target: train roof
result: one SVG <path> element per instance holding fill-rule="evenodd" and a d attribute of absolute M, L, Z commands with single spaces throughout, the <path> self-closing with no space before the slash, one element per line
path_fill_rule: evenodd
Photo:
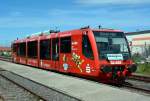
<path fill-rule="evenodd" d="M 91 30 L 89 31 L 94 31 L 109 32 L 124 32 L 120 30 L 109 29 L 103 28 L 98 29 L 86 28 L 80 28 L 82 29 L 77 29 L 66 31 L 60 32 L 56 32 L 52 30 L 49 31 L 39 32 L 32 34 L 30 35 L 32 36 L 29 36 L 23 39 L 18 39 L 13 42 L 14 43 L 20 43 L 28 41 L 34 41 L 39 39 L 40 37 L 40 40 L 51 38 L 55 37 L 59 34 L 60 37 L 69 36 L 73 35 L 72 34 L 72 32 L 85 30 L 86 31 Z"/>
<path fill-rule="evenodd" d="M 62 32 L 59 33 L 63 34 L 75 31 L 83 30 L 87 31 L 86 30 L 96 31 L 107 32 L 124 32 L 120 30 L 111 29 L 105 28 L 98 29 L 86 28 L 82 28 L 80 29 L 71 30 Z"/>
<path fill-rule="evenodd" d="M 108 29 L 92 29 L 92 31 L 96 31 L 109 32 L 124 32 L 120 30 Z"/>

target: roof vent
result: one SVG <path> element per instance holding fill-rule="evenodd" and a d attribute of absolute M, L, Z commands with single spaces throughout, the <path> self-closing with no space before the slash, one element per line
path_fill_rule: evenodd
<path fill-rule="evenodd" d="M 60 30 L 50 30 L 49 33 L 56 33 L 60 32 Z"/>
<path fill-rule="evenodd" d="M 83 27 L 80 29 L 86 29 L 90 28 L 89 24 L 88 26 Z"/>

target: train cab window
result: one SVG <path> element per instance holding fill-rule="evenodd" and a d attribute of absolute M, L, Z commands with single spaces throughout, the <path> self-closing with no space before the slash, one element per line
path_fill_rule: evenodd
<path fill-rule="evenodd" d="M 26 55 L 26 43 L 20 43 L 18 49 L 18 56 L 21 56 L 25 57 Z"/>
<path fill-rule="evenodd" d="M 49 39 L 47 40 L 41 40 L 40 43 L 40 59 L 50 60 L 51 54 L 50 52 L 51 48 L 51 43 Z"/>
<path fill-rule="evenodd" d="M 61 38 L 60 41 L 60 53 L 71 53 L 71 37 L 63 37 L 65 38 Z"/>
<path fill-rule="evenodd" d="M 58 61 L 59 59 L 59 39 L 57 38 L 53 39 L 52 40 L 52 60 Z"/>
<path fill-rule="evenodd" d="M 82 51 L 83 55 L 87 57 L 88 58 L 92 59 L 93 61 L 94 58 L 91 45 L 90 41 L 87 35 L 83 35 L 82 39 L 83 37 L 82 42 Z"/>
<path fill-rule="evenodd" d="M 33 42 L 28 42 L 27 46 L 28 44 L 28 57 L 31 58 L 37 58 L 37 50 L 38 50 L 37 46 L 38 42 L 36 41 L 31 41 Z"/>

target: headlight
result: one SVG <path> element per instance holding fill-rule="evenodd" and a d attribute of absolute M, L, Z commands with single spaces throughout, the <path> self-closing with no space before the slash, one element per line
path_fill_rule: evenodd
<path fill-rule="evenodd" d="M 112 71 L 112 68 L 108 66 L 102 66 L 101 69 L 102 72 L 107 73 Z"/>
<path fill-rule="evenodd" d="M 130 65 L 128 66 L 128 70 L 131 72 L 135 72 L 137 69 L 137 65 L 135 64 Z"/>

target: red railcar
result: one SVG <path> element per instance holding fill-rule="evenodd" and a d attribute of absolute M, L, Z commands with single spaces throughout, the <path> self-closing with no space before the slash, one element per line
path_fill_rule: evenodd
<path fill-rule="evenodd" d="M 50 33 L 45 35 L 44 33 L 37 36 L 28 37 L 28 38 L 20 40 L 17 40 L 13 42 L 13 61 L 16 63 L 24 64 L 34 66 L 38 68 L 48 69 L 66 73 L 73 74 L 80 76 L 93 78 L 99 80 L 103 82 L 117 82 L 124 81 L 126 77 L 130 76 L 136 69 L 136 65 L 132 62 L 128 45 L 127 40 L 123 32 L 118 30 L 106 29 L 100 29 L 96 30 L 89 28 L 82 28 L 84 29 L 80 29 L 62 32 Z"/>

